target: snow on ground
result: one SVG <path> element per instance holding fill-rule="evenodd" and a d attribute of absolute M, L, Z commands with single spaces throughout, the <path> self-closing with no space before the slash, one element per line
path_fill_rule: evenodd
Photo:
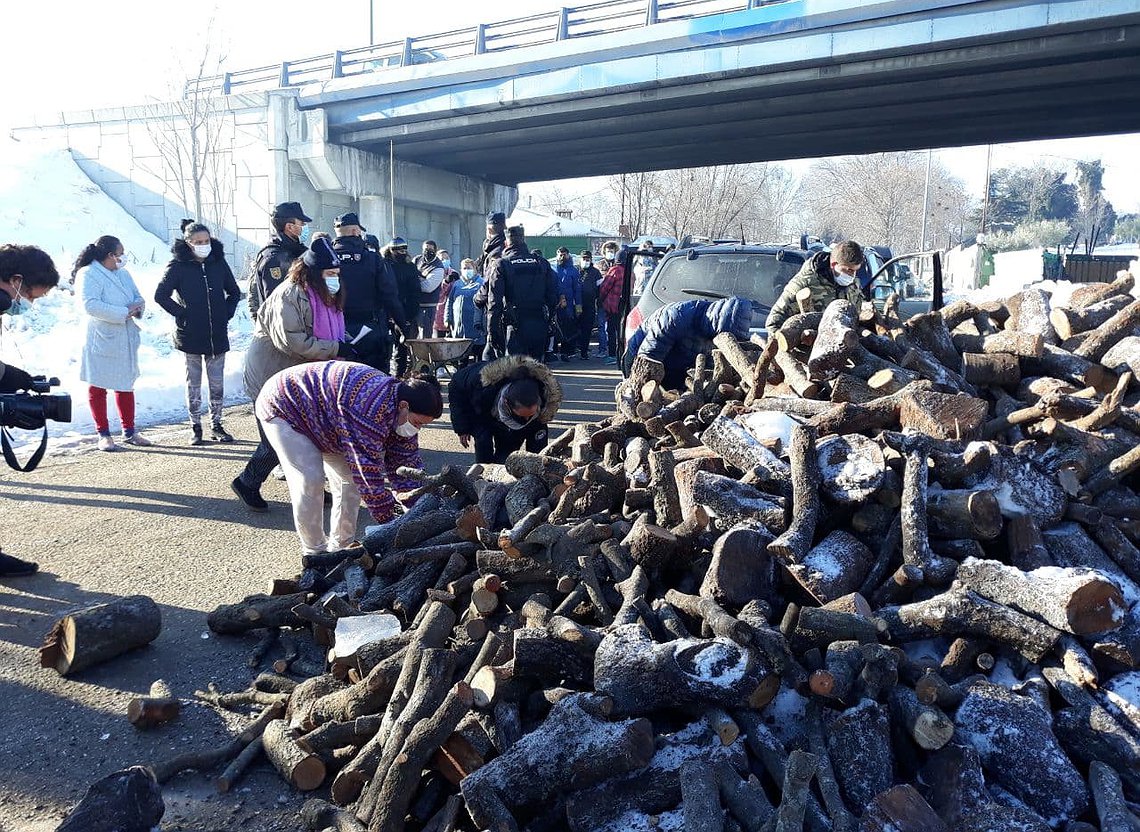
<path fill-rule="evenodd" d="M 139 356 L 141 375 L 135 385 L 138 427 L 186 420 L 183 354 L 172 348 L 173 319 L 153 302 L 154 293 L 169 257 L 169 244 L 146 231 L 82 172 L 67 151 L 51 150 L 8 139 L 0 144 L 0 242 L 38 245 L 51 255 L 62 277 L 60 287 L 33 304 L 31 311 L 19 317 L 1 316 L 0 358 L 33 373 L 59 377 L 62 385 L 54 391 L 70 393 L 73 401 L 73 421 L 69 424 L 48 422 L 53 448 L 70 447 L 95 433 L 87 400 L 87 386 L 79 380 L 79 358 L 85 338 L 86 316 L 77 304 L 69 283 L 72 266 L 83 247 L 105 233 L 122 239 L 130 273 L 148 305 L 141 321 L 142 341 Z M 230 325 L 231 352 L 226 357 L 226 404 L 247 401 L 241 381 L 244 353 L 253 329 L 244 301 Z M 109 406 L 113 434 L 120 429 L 112 401 Z M 38 435 L 14 431 L 21 439 L 38 441 Z"/>

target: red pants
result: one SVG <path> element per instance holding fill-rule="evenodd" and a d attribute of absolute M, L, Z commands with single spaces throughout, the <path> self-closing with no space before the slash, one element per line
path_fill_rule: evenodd
<path fill-rule="evenodd" d="M 89 404 L 95 423 L 98 432 L 103 435 L 109 434 L 109 427 L 107 409 L 107 390 L 96 386 L 89 386 Z M 128 432 L 133 431 L 135 426 L 135 400 L 133 391 L 115 391 L 114 396 L 123 431 Z"/>

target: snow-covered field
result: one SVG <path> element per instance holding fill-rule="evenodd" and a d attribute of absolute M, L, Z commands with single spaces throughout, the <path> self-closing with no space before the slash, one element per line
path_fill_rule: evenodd
<path fill-rule="evenodd" d="M 87 386 L 79 381 L 79 358 L 85 338 L 86 316 L 76 302 L 69 283 L 72 265 L 83 247 L 105 233 L 122 239 L 130 272 L 148 306 L 142 319 L 141 376 L 135 385 L 138 427 L 185 421 L 183 354 L 171 347 L 172 318 L 153 303 L 153 295 L 169 257 L 169 243 L 149 233 L 86 177 L 66 151 L 47 150 L 6 139 L 0 144 L 0 241 L 38 245 L 51 255 L 62 277 L 60 287 L 34 304 L 30 312 L 20 317 L 1 316 L 0 357 L 31 372 L 60 377 L 60 390 L 73 398 L 73 421 L 69 424 L 48 422 L 53 448 L 72 446 L 95 433 L 87 401 Z M 241 381 L 244 352 L 251 334 L 251 323 L 244 300 L 230 326 L 231 352 L 227 354 L 226 404 L 246 401 Z M 110 403 L 112 431 L 118 432 L 117 414 Z M 34 437 L 17 431 L 22 439 Z"/>

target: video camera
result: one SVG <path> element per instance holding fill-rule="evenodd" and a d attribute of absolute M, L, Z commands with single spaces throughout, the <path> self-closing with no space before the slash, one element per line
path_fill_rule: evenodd
<path fill-rule="evenodd" d="M 29 392 L 6 393 L 0 394 L 0 425 L 3 429 L 0 445 L 5 461 L 14 470 L 25 472 L 34 470 L 41 460 L 47 445 L 46 421 L 70 422 L 72 418 L 72 398 L 66 394 L 50 394 L 50 388 L 60 386 L 58 377 L 32 376 L 32 386 Z M 14 455 L 7 431 L 11 427 L 30 430 L 42 428 L 43 434 L 40 445 L 25 466 L 20 466 Z"/>

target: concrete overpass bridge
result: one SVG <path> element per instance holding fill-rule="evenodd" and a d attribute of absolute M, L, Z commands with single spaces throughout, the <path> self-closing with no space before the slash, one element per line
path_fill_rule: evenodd
<path fill-rule="evenodd" d="M 392 227 L 415 242 L 430 236 L 464 253 L 476 250 L 485 210 L 513 208 L 519 182 L 701 165 L 1140 131 L 1140 0 L 604 0 L 587 6 L 193 80 L 187 94 L 218 95 L 233 120 L 234 149 L 242 145 L 238 178 L 248 177 L 245 205 L 226 221 L 243 240 L 245 228 L 264 228 L 265 206 L 296 198 L 326 227 L 341 210 L 358 209 L 365 224 L 383 234 Z M 95 181 L 132 191 L 136 178 L 122 171 L 147 151 L 123 153 L 120 136 L 142 142 L 137 122 L 178 121 L 177 111 L 149 107 L 64 117 L 35 130 L 63 132 Z M 142 224 L 173 230 L 184 208 Z"/>

